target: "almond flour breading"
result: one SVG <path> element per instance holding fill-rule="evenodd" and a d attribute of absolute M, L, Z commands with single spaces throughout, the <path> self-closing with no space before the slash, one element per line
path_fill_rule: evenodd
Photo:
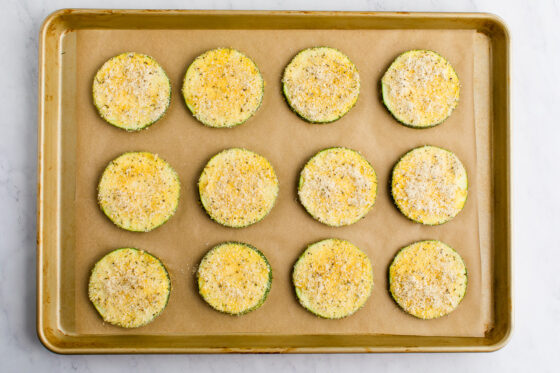
<path fill-rule="evenodd" d="M 235 242 L 228 242 L 216 246 L 207 253 L 201 262 L 197 272 L 199 292 L 206 302 L 216 310 L 230 314 L 239 315 L 249 312 L 259 307 L 264 302 L 270 289 L 272 277 L 271 269 L 264 255 L 255 248 L 247 244 Z"/>
<path fill-rule="evenodd" d="M 294 266 L 292 277 L 297 296 L 302 306 L 318 316 L 331 319 L 343 318 L 352 314 L 365 304 L 371 293 L 373 285 L 373 275 L 371 262 L 365 253 L 349 242 L 337 239 L 326 239 L 309 246 L 300 257 Z"/>
<path fill-rule="evenodd" d="M 447 315 L 457 307 L 465 295 L 467 284 L 467 273 L 465 265 L 458 253 L 445 244 L 438 240 L 416 242 L 404 248 L 396 255 L 389 269 L 390 289 L 392 295 L 396 302 L 408 313 L 416 317 L 424 319 L 431 319 Z"/>
<path fill-rule="evenodd" d="M 394 168 L 392 176 L 392 193 L 395 203 L 401 212 L 410 219 L 420 223 L 431 225 L 442 224 L 450 220 L 460 212 L 465 204 L 468 192 L 467 173 L 461 162 L 456 155 L 449 151 L 433 146 L 424 146 L 412 150 L 403 156 Z"/>
<path fill-rule="evenodd" d="M 98 188 L 98 201 L 105 214 L 117 225 L 125 230 L 147 232 L 165 223 L 174 213 L 178 204 L 180 193 L 180 183 L 177 175 L 170 165 L 156 154 L 145 152 L 130 152 L 122 155 L 113 160 L 106 168 L 100 180 Z"/>
<path fill-rule="evenodd" d="M 144 128 L 161 118 L 169 106 L 171 93 L 171 84 L 163 68 L 152 58 L 143 54 L 128 52 L 116 56 L 107 61 L 96 74 L 93 84 L 93 100 L 100 114 L 106 121 L 115 126 L 130 131 L 136 131 Z"/>
<path fill-rule="evenodd" d="M 429 127 L 441 123 L 450 115 L 459 102 L 460 83 L 457 75 L 450 63 L 437 53 L 426 50 L 411 50 L 400 55 L 392 64 L 382 78 L 382 91 L 384 103 L 397 120 L 407 125 L 415 127 Z"/>
<path fill-rule="evenodd" d="M 127 328 L 133 328 L 142 326 L 154 320 L 163 310 L 167 303 L 171 288 L 169 276 L 163 264 L 155 257 L 143 251 L 130 248 L 124 248 L 115 250 L 106 255 L 95 265 L 89 280 L 89 298 L 104 320 L 111 324 Z"/>
<path fill-rule="evenodd" d="M 214 156 L 206 165 L 199 179 L 198 183 L 200 198 L 203 206 L 211 218 L 220 224 L 231 227 L 244 227 L 258 222 L 268 214 L 274 205 L 278 192 L 278 181 L 274 169 L 267 159 L 249 150 L 237 148 L 231 148 L 223 151 Z"/>
<path fill-rule="evenodd" d="M 375 171 L 365 158 L 355 151 L 342 147 L 326 149 L 318 153 L 308 161 L 301 173 L 298 191 L 300 201 L 306 209 L 314 218 L 323 223 L 332 226 L 342 226 L 352 224 L 364 217 L 371 209 L 375 203 L 377 187 L 377 181 Z"/>
<path fill-rule="evenodd" d="M 304 49 L 296 55 L 285 69 L 282 81 L 283 85 L 283 91 L 288 103 L 297 114 L 309 121 L 315 123 L 325 123 L 335 121 L 347 113 L 355 104 L 358 98 L 360 87 L 360 81 L 357 68 L 343 53 L 333 48 L 323 47 Z"/>
<path fill-rule="evenodd" d="M 218 48 L 207 52 L 197 57 L 187 70 L 183 84 L 182 92 L 187 106 L 194 116 L 205 125 L 212 127 L 233 127 L 246 121 L 257 111 L 262 102 L 264 91 L 264 81 L 255 63 L 249 58 L 237 50 L 229 48 Z"/>

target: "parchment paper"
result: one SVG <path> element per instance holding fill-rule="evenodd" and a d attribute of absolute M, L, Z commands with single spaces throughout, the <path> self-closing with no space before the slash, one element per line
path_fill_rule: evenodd
<path fill-rule="evenodd" d="M 481 276 L 477 204 L 476 151 L 473 99 L 473 32 L 465 30 L 400 31 L 392 30 L 79 30 L 77 38 L 77 87 L 78 137 L 77 141 L 75 294 L 76 332 L 93 334 L 163 334 L 186 335 L 248 333 L 295 334 L 385 334 L 459 336 L 483 336 L 489 314 L 481 305 Z M 182 182 L 181 199 L 177 212 L 166 224 L 149 233 L 131 233 L 118 228 L 103 215 L 96 203 L 96 188 L 99 177 L 108 162 L 124 151 L 149 150 L 168 161 L 177 171 Z M 167 308 L 153 323 L 141 328 L 128 330 L 104 324 L 87 298 L 87 284 L 91 268 L 106 252 L 119 247 L 137 247 L 153 253 L 164 262 L 172 278 L 172 294 Z M 184 103 L 180 91 L 183 76 L 189 63 L 200 53 L 219 46 L 231 46 L 244 52 L 256 62 L 266 81 L 264 102 L 257 114 L 245 124 L 233 129 L 215 129 L 204 127 L 191 116 Z M 303 309 L 296 300 L 291 283 L 291 266 L 308 244 L 329 237 L 348 239 L 367 253 L 373 263 L 375 284 L 372 296 L 364 307 L 352 316 L 341 320 L 320 319 Z M 210 157 L 222 149 L 235 146 L 246 147 L 268 158 L 275 168 L 280 182 L 280 193 L 275 207 L 263 221 L 244 229 L 225 228 L 210 220 L 198 203 L 196 183 L 200 172 Z M 296 199 L 296 185 L 302 165 L 318 151 L 329 146 L 346 146 L 360 151 L 374 165 L 379 183 L 376 205 L 366 217 L 354 225 L 340 228 L 327 227 L 311 218 Z M 446 317 L 429 321 L 416 319 L 400 310 L 387 291 L 387 268 L 394 255 L 402 247 L 421 239 L 439 239 L 454 247 L 465 260 L 469 275 L 467 294 L 457 310 Z M 432 49 L 442 54 L 454 65 L 462 84 L 460 104 L 446 123 L 431 129 L 415 130 L 397 124 L 380 102 L 378 82 L 386 67 L 400 53 L 412 48 Z M 407 220 L 392 204 L 388 187 L 391 167 L 408 149 L 425 144 L 442 146 L 455 152 L 465 165 L 469 178 L 469 198 L 463 211 L 452 221 L 437 227 L 424 226 Z M 96 70 L 109 58 L 126 50 L 150 54 L 164 67 L 172 82 L 174 96 L 166 117 L 147 130 L 135 134 L 111 127 L 100 118 L 92 104 L 91 85 Z M 332 46 L 346 53 L 359 69 L 362 90 L 357 104 L 342 120 L 326 125 L 309 125 L 291 112 L 281 96 L 280 81 L 283 68 L 300 49 L 320 45 Z M 197 293 L 194 273 L 198 262 L 209 248 L 225 240 L 238 240 L 257 246 L 270 260 L 274 278 L 269 298 L 260 309 L 240 317 L 222 314 L 208 307 Z"/>

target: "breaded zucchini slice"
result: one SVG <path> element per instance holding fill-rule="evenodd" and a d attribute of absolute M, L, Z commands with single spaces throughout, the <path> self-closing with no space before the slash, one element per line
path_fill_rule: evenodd
<path fill-rule="evenodd" d="M 427 50 L 411 50 L 403 53 L 395 59 L 381 79 L 381 86 L 383 102 L 391 114 L 402 124 L 416 128 L 425 128 L 434 126 L 441 123 L 449 117 L 459 102 L 460 88 L 459 78 L 450 63 L 444 58 L 435 52 Z"/>
<path fill-rule="evenodd" d="M 339 319 L 350 315 L 354 313 L 365 304 L 371 293 L 373 286 L 373 274 L 371 262 L 365 253 L 348 241 L 331 238 L 310 245 L 299 258 L 294 266 L 292 276 L 293 283 L 297 297 L 303 307 L 318 316 L 330 319 Z"/>
<path fill-rule="evenodd" d="M 96 74 L 93 83 L 93 101 L 101 117 L 109 123 L 117 127 L 130 131 L 137 131 L 145 128 L 157 121 L 164 115 L 170 103 L 171 97 L 171 83 L 162 67 L 151 57 L 140 53 L 128 52 L 118 55 L 106 61 Z"/>
<path fill-rule="evenodd" d="M 341 118 L 356 104 L 360 89 L 360 80 L 358 70 L 346 55 L 336 49 L 328 47 L 315 47 L 302 50 L 292 59 L 285 69 L 282 80 L 283 86 L 283 92 L 289 106 L 302 118 L 312 123 L 327 123 L 335 121 Z"/>
<path fill-rule="evenodd" d="M 445 223 L 455 217 L 463 208 L 467 199 L 468 189 L 467 171 L 459 159 L 454 153 L 438 147 L 425 145 L 412 150 L 405 154 L 393 168 L 391 189 L 394 202 L 400 211 L 407 217 L 416 222 L 428 225 L 437 225 Z"/>
<path fill-rule="evenodd" d="M 202 205 L 210 217 L 216 222 L 225 226 L 237 228 L 246 227 L 263 219 L 271 210 L 275 203 L 279 189 L 277 176 L 270 162 L 262 156 L 246 149 L 238 148 L 232 148 L 224 150 L 212 157 L 205 167 L 199 178 L 198 185 L 200 198 Z"/>
<path fill-rule="evenodd" d="M 389 284 L 390 292 L 395 301 L 405 312 L 422 319 L 433 319 L 446 315 L 455 310 L 465 295 L 467 287 L 467 271 L 464 262 L 459 254 L 445 243 L 435 240 L 428 240 L 414 243 L 401 249 L 394 258 L 389 268 Z"/>
<path fill-rule="evenodd" d="M 122 327 L 129 328 L 139 327 L 147 324 L 154 320 L 164 309 L 167 305 L 171 289 L 171 282 L 167 271 L 163 263 L 156 257 L 146 252 L 133 248 L 121 248 L 110 252 L 95 264 L 90 277 L 88 289 L 89 298 L 105 322 Z"/>
<path fill-rule="evenodd" d="M 307 211 L 317 220 L 327 225 L 336 227 L 353 224 L 365 216 L 372 208 L 376 200 L 377 182 L 376 174 L 370 163 L 358 152 L 347 148 L 338 147 L 325 149 L 319 152 L 308 161 L 301 172 L 299 181 L 298 192 L 300 201 Z"/>
<path fill-rule="evenodd" d="M 217 48 L 206 52 L 196 58 L 188 68 L 183 81 L 182 93 L 187 106 L 197 120 L 208 126 L 220 128 L 227 127 L 233 127 L 243 123 L 256 113 L 262 102 L 264 94 L 264 80 L 256 64 L 248 57 L 242 53 L 232 48 Z"/>
<path fill-rule="evenodd" d="M 197 275 L 199 293 L 212 308 L 222 312 L 234 315 L 242 315 L 259 308 L 265 301 L 271 288 L 272 278 L 272 271 L 267 259 L 262 252 L 249 244 L 238 242 L 225 242 L 214 247 L 203 258 L 198 268 Z"/>
<path fill-rule="evenodd" d="M 170 165 L 156 154 L 145 152 L 127 152 L 111 161 L 101 176 L 98 187 L 98 201 L 101 208 L 108 218 L 119 227 L 129 231 L 148 232 L 164 224 L 176 211 L 180 195 L 180 182 L 177 174 Z"/>

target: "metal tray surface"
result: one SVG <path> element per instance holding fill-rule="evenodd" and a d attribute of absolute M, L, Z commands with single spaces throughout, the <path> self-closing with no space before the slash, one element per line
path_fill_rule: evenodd
<path fill-rule="evenodd" d="M 505 24 L 494 15 L 473 13 L 417 13 L 261 11 L 122 10 L 65 9 L 57 11 L 46 18 L 40 32 L 39 75 L 37 266 L 37 333 L 42 343 L 52 351 L 65 354 L 106 353 L 306 353 L 492 351 L 504 346 L 510 336 L 513 322 L 511 268 L 509 84 L 509 35 Z M 315 29 L 346 30 L 374 29 L 381 30 L 472 30 L 476 32 L 475 45 L 476 50 L 475 73 L 485 79 L 474 79 L 475 99 L 480 104 L 475 111 L 479 189 L 478 202 L 488 213 L 480 217 L 481 260 L 488 273 L 492 321 L 483 337 L 426 336 L 379 334 L 371 335 L 319 334 L 307 335 L 275 334 L 143 335 L 98 335 L 80 334 L 64 317 L 74 310 L 74 291 L 67 286 L 67 272 L 72 266 L 75 254 L 74 229 L 76 150 L 76 129 L 70 118 L 75 115 L 75 85 L 72 78 L 77 72 L 76 60 L 72 51 L 77 45 L 74 31 L 85 29 L 137 29 L 172 30 L 192 29 L 281 30 Z"/>

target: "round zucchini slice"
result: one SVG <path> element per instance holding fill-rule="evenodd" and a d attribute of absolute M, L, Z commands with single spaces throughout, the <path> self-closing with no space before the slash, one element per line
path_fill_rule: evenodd
<path fill-rule="evenodd" d="M 348 241 L 331 238 L 310 245 L 299 258 L 294 266 L 292 277 L 297 297 L 302 306 L 317 316 L 329 319 L 339 319 L 353 314 L 365 304 L 371 293 L 373 286 L 373 274 L 371 262 L 365 253 Z"/>
<path fill-rule="evenodd" d="M 96 74 L 93 83 L 93 101 L 101 117 L 114 126 L 130 131 L 137 131 L 145 128 L 154 123 L 162 117 L 170 104 L 171 94 L 171 83 L 162 67 L 151 57 L 146 55 L 132 52 L 126 52 L 118 55 L 106 61 Z"/>
<path fill-rule="evenodd" d="M 140 232 L 148 232 L 164 224 L 175 212 L 178 205 L 180 194 L 180 184 L 178 176 L 171 166 L 156 154 L 145 152 L 127 152 L 110 162 L 103 173 L 98 186 L 98 201 L 101 208 L 108 218 L 118 226 L 126 230 Z"/>
<path fill-rule="evenodd" d="M 455 217 L 463 208 L 466 202 L 468 190 L 467 172 L 458 157 L 450 151 L 438 147 L 426 145 L 412 150 L 405 154 L 393 168 L 392 177 L 392 196 L 397 207 L 405 216 L 416 222 L 428 225 L 437 225 L 445 223 Z"/>
<path fill-rule="evenodd" d="M 198 183 L 200 199 L 203 207 L 211 218 L 218 223 L 225 226 L 237 228 L 245 227 L 260 221 L 270 212 L 274 205 L 279 191 L 278 180 L 274 170 L 269 161 L 261 155 L 245 149 L 237 148 L 231 148 L 220 152 L 210 159 L 200 176 Z"/>
<path fill-rule="evenodd" d="M 386 107 L 396 120 L 405 125 L 416 128 L 425 128 L 434 126 L 441 123 L 449 117 L 459 102 L 460 86 L 459 78 L 450 63 L 444 58 L 435 52 L 427 50 L 410 50 L 398 56 L 385 73 L 381 80 L 382 99 Z"/>
<path fill-rule="evenodd" d="M 376 174 L 370 163 L 360 154 L 356 151 L 341 147 L 336 147 L 320 151 L 307 162 L 300 175 L 298 191 L 300 201 L 307 211 L 319 222 L 336 227 L 353 224 L 365 216 L 372 208 L 376 200 L 377 184 Z"/>
<path fill-rule="evenodd" d="M 389 284 L 391 295 L 399 306 L 406 312 L 413 316 L 423 319 L 433 319 L 446 315 L 455 310 L 465 295 L 467 287 L 467 271 L 464 262 L 459 254 L 445 243 L 435 240 L 427 240 L 414 243 L 400 250 L 395 257 L 389 268 Z"/>
<path fill-rule="evenodd" d="M 256 113 L 262 102 L 264 94 L 264 80 L 255 63 L 248 57 L 242 53 L 232 48 L 218 48 L 206 52 L 196 58 L 188 68 L 184 78 L 182 93 L 187 106 L 197 120 L 208 126 L 220 128 L 236 126 L 245 122 Z"/>
<path fill-rule="evenodd" d="M 315 47 L 302 50 L 292 59 L 285 69 L 282 80 L 283 86 L 283 92 L 288 104 L 301 118 L 312 123 L 328 123 L 338 120 L 348 112 L 356 103 L 359 95 L 360 85 L 359 73 L 356 67 L 345 54 L 333 48 L 327 47 Z"/>
<path fill-rule="evenodd" d="M 132 248 L 120 248 L 109 253 L 96 263 L 90 276 L 88 290 L 90 300 L 105 322 L 125 328 L 136 328 L 147 324 L 154 320 L 164 309 L 167 305 L 171 289 L 171 283 L 168 272 L 161 261 L 147 252 Z"/>
<path fill-rule="evenodd" d="M 272 281 L 272 270 L 264 254 L 254 247 L 248 244 L 239 242 L 226 242 L 212 248 L 203 258 L 198 268 L 197 274 L 199 293 L 210 306 L 218 311 L 234 315 L 242 315 L 259 308 L 265 301 L 270 290 Z"/>

